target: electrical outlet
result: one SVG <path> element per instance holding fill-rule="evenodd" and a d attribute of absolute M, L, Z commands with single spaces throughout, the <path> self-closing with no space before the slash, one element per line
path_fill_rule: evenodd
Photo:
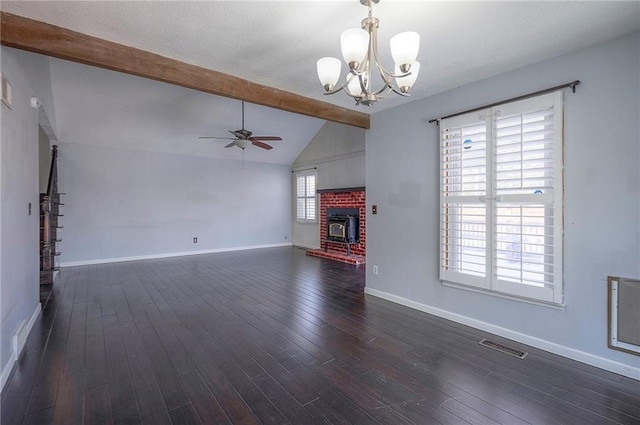
<path fill-rule="evenodd" d="M 372 267 L 372 271 L 374 275 L 378 275 L 379 269 L 378 271 L 378 267 L 377 265 L 373 265 Z"/>
<path fill-rule="evenodd" d="M 198 243 L 198 238 L 196 237 L 193 238 L 193 242 L 194 244 Z"/>

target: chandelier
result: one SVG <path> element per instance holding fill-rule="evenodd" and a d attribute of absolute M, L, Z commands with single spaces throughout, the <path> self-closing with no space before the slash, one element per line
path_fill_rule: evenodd
<path fill-rule="evenodd" d="M 372 106 L 380 99 L 386 97 L 389 93 L 394 92 L 402 96 L 409 96 L 408 91 L 415 82 L 420 68 L 420 63 L 416 61 L 419 47 L 419 34 L 415 32 L 405 32 L 398 34 L 391 38 L 390 43 L 391 53 L 395 63 L 394 73 L 388 71 L 380 64 L 377 45 L 377 32 L 380 20 L 372 16 L 372 4 L 377 4 L 380 0 L 360 0 L 360 3 L 368 7 L 368 16 L 361 21 L 361 28 L 346 29 L 341 35 L 341 48 L 343 57 L 349 68 L 345 83 L 336 88 L 341 72 L 341 61 L 333 57 L 325 57 L 317 60 L 317 73 L 326 95 L 334 94 L 344 90 L 346 94 L 355 99 L 356 105 L 362 104 L 368 106 Z M 373 80 L 376 70 L 381 80 L 381 85 L 379 89 L 373 89 Z"/>

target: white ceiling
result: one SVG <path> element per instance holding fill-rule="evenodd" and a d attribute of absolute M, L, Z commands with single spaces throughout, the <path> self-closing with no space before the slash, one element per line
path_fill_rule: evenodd
<path fill-rule="evenodd" d="M 18 2 L 2 1 L 0 8 L 4 11 L 54 24 L 91 35 L 244 78 L 251 81 L 369 113 L 392 107 L 529 64 L 537 62 L 628 33 L 640 30 L 640 2 L 587 1 L 495 2 L 468 2 L 383 0 L 373 8 L 373 14 L 380 19 L 379 40 L 383 64 L 393 67 L 387 42 L 396 33 L 407 30 L 421 33 L 421 47 L 418 59 L 422 64 L 420 75 L 409 99 L 392 94 L 371 109 L 354 106 L 352 100 L 342 93 L 324 97 L 315 72 L 316 59 L 325 56 L 340 56 L 339 35 L 346 28 L 357 27 L 368 11 L 356 0 L 338 1 L 159 1 L 110 2 L 106 1 L 30 1 Z M 212 111 L 240 110 L 238 102 L 207 95 L 213 99 L 211 105 L 192 93 L 181 100 L 189 110 L 200 111 L 199 107 L 189 103 L 191 94 L 212 112 L 201 122 L 194 116 L 176 116 L 176 128 L 194 130 L 188 136 L 199 134 L 218 134 L 238 125 L 229 115 L 218 115 Z M 256 107 L 255 115 L 247 108 L 247 127 L 257 133 L 283 133 L 296 114 Z M 176 102 L 174 90 L 158 92 L 155 101 Z M 269 119 L 257 120 L 265 111 L 272 111 Z M 568 81 L 580 76 L 567 76 Z"/>

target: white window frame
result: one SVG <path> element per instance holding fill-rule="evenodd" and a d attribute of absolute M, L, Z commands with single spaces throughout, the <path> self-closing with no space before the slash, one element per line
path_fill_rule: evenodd
<path fill-rule="evenodd" d="M 318 223 L 318 208 L 317 185 L 317 174 L 314 170 L 310 172 L 301 172 L 296 174 L 295 183 L 296 199 L 295 203 L 296 217 L 296 221 L 300 223 Z M 312 195 L 308 194 L 308 177 L 313 177 L 314 184 L 313 185 Z M 303 218 L 299 214 L 299 202 L 302 201 L 304 205 Z M 311 218 L 309 212 L 310 208 L 309 206 L 311 198 L 313 201 L 313 215 Z M 299 185 L 300 179 L 304 180 L 302 194 L 299 190 L 300 186 Z"/>
<path fill-rule="evenodd" d="M 563 226 L 564 222 L 563 165 L 564 148 L 563 113 L 563 91 L 552 93 L 496 106 L 441 120 L 440 125 L 440 264 L 440 280 L 444 284 L 511 298 L 517 298 L 554 305 L 563 305 Z M 531 194 L 497 194 L 497 122 L 500 116 L 533 111 L 537 108 L 552 108 L 553 131 L 552 154 L 553 162 L 552 187 L 543 193 Z M 504 211 L 514 205 L 521 206 L 521 215 L 528 204 L 544 212 L 544 251 L 536 265 L 545 272 L 544 283 L 535 284 L 499 277 L 498 264 L 505 261 L 498 257 L 498 236 L 499 207 Z M 465 125 L 482 127 L 482 121 L 486 132 L 486 145 L 484 165 L 471 170 L 461 165 L 456 170 L 466 170 L 485 179 L 486 189 L 478 191 L 470 190 L 468 197 L 462 189 L 449 193 L 453 172 L 453 143 L 459 143 L 457 152 L 463 152 L 462 137 L 458 137 L 452 142 L 449 138 L 451 129 L 458 129 Z M 470 251 L 466 242 L 455 241 L 454 232 L 465 232 L 463 226 L 473 221 L 474 214 L 481 218 L 477 230 L 470 233 L 474 248 Z M 532 260 L 523 260 L 522 255 L 514 262 L 521 268 L 530 265 Z M 456 236 L 462 241 L 465 236 Z M 458 174 L 460 182 L 463 174 Z M 461 154 L 455 158 L 464 158 Z M 483 184 L 472 186 L 478 188 Z"/>

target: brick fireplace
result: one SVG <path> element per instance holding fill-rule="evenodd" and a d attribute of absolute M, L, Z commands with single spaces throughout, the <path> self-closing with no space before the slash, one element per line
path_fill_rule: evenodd
<path fill-rule="evenodd" d="M 320 197 L 319 208 L 319 216 L 320 220 L 319 227 L 321 246 L 320 250 L 306 251 L 310 255 L 332 259 L 352 264 L 361 264 L 365 262 L 366 248 L 366 208 L 365 187 L 357 187 L 355 188 L 323 189 L 317 191 Z M 339 210 L 358 209 L 359 242 L 349 245 L 349 255 L 347 255 L 347 245 L 343 243 L 336 243 L 331 241 L 327 241 L 327 209 Z"/>

